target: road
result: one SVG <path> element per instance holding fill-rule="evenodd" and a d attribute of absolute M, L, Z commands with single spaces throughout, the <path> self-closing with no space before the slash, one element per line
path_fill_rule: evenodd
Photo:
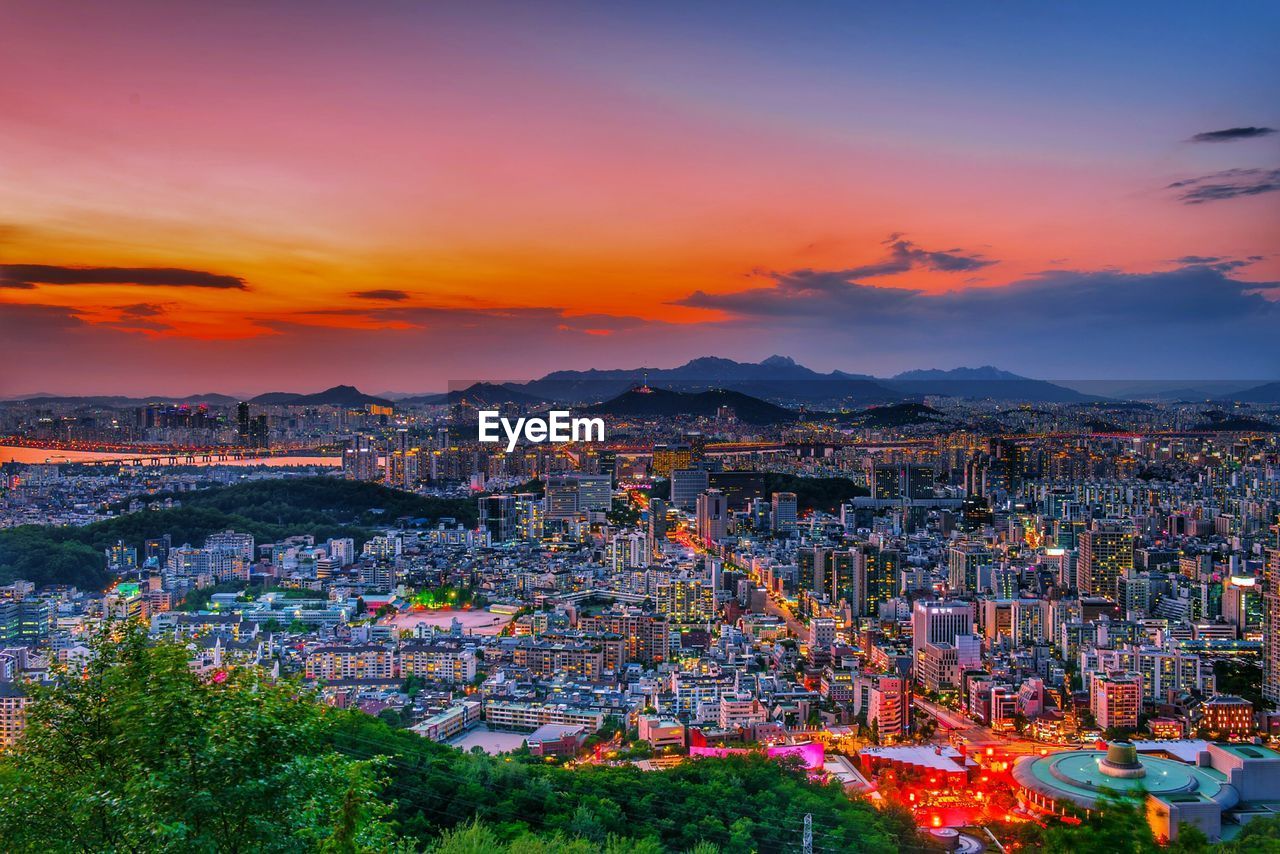
<path fill-rule="evenodd" d="M 968 717 L 917 696 L 913 701 L 915 706 L 937 720 L 942 728 L 954 733 L 972 744 L 995 745 L 1006 745 L 1010 743 L 1009 739 L 978 723 Z"/>

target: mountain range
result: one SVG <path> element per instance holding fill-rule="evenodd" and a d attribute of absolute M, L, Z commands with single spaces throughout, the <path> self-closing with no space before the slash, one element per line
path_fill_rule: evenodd
<path fill-rule="evenodd" d="M 736 392 L 783 407 L 835 411 L 912 401 L 934 396 L 1027 403 L 1087 403 L 1113 399 L 1216 400 L 1272 404 L 1280 403 L 1280 383 L 1215 382 L 1195 383 L 1105 380 L 1056 383 L 1024 377 L 992 366 L 912 370 L 886 378 L 835 370 L 823 374 L 776 354 L 756 364 L 711 356 L 696 358 L 674 368 L 559 370 L 529 382 L 479 383 L 446 393 L 386 396 L 368 395 L 349 385 L 339 385 L 317 393 L 269 392 L 249 399 L 255 405 L 407 406 L 464 404 L 474 406 L 566 404 L 592 404 L 609 401 L 641 385 L 689 394 L 720 390 Z M 229 405 L 243 399 L 221 394 L 204 394 L 177 398 L 155 397 L 30 395 L 22 398 L 33 403 L 135 406 L 153 402 Z"/>
<path fill-rule="evenodd" d="M 662 388 L 641 387 L 628 390 L 610 400 L 586 407 L 580 411 L 589 414 L 600 414 L 618 417 L 657 418 L 682 416 L 687 417 L 715 417 L 720 407 L 730 407 L 738 421 L 754 425 L 764 425 L 793 422 L 801 418 L 799 412 L 733 390 L 715 389 L 698 392 L 680 392 Z"/>

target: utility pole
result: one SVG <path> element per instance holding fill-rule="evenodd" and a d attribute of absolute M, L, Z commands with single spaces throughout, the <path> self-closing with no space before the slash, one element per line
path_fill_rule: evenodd
<path fill-rule="evenodd" d="M 802 848 L 804 854 L 813 854 L 813 837 L 812 814 L 807 813 L 804 818 L 804 826 Z"/>

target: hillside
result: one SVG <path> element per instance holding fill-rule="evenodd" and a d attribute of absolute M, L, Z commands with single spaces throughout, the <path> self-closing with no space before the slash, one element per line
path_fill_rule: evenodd
<path fill-rule="evenodd" d="M 362 544 L 377 526 L 405 517 L 433 520 L 449 516 L 469 525 L 475 523 L 477 511 L 474 500 L 428 498 L 383 487 L 378 484 L 319 477 L 260 481 L 172 496 L 183 504 L 176 508 L 127 514 L 82 527 L 24 526 L 0 531 L 0 584 L 20 577 L 38 584 L 72 584 L 89 589 L 99 589 L 109 582 L 103 551 L 120 540 L 142 552 L 143 541 L 170 533 L 174 546 L 185 542 L 199 546 L 209 534 L 230 529 L 253 534 L 259 542 L 271 542 L 290 535 L 312 533 L 318 538 L 352 537 Z M 147 496 L 146 500 L 159 500 L 166 496 Z"/>
<path fill-rule="evenodd" d="M 945 422 L 945 416 L 939 411 L 921 403 L 900 403 L 868 408 L 847 418 L 852 423 L 865 428 L 880 429 L 941 423 Z"/>
<path fill-rule="evenodd" d="M 477 382 L 464 389 L 454 390 L 441 394 L 401 397 L 396 403 L 403 405 L 452 405 L 459 404 L 471 406 L 476 408 L 497 406 L 503 404 L 513 404 L 527 406 L 535 406 L 547 403 L 545 399 L 505 384 Z"/>
<path fill-rule="evenodd" d="M 801 513 L 817 510 L 834 514 L 839 513 L 841 503 L 850 499 L 869 495 L 868 489 L 847 478 L 839 477 L 818 478 L 802 477 L 768 471 L 765 475 L 765 495 L 770 496 L 776 492 L 792 492 L 796 494 L 798 508 Z"/>
<path fill-rule="evenodd" d="M 1234 401 L 1265 404 L 1280 404 L 1280 382 L 1271 382 L 1221 397 L 1225 401 Z"/>
<path fill-rule="evenodd" d="M 834 371 L 825 374 L 814 371 L 786 357 L 773 356 L 758 363 L 746 363 L 718 357 L 700 357 L 674 368 L 643 368 L 608 370 L 557 371 L 519 387 L 524 391 L 551 399 L 573 402 L 595 402 L 608 400 L 634 387 L 645 384 L 688 393 L 718 389 L 729 390 L 779 403 L 813 406 L 867 405 L 898 400 L 903 396 L 870 376 Z"/>
<path fill-rule="evenodd" d="M 327 405 L 331 406 L 358 407 L 369 405 L 393 406 L 393 401 L 363 393 L 353 386 L 345 385 L 338 385 L 317 393 L 307 394 L 284 392 L 269 392 L 252 398 L 249 402 L 259 405 L 318 406 Z"/>
<path fill-rule="evenodd" d="M 931 369 L 903 372 L 884 382 L 906 396 L 944 396 L 971 399 L 1016 400 L 1029 402 L 1064 403 L 1089 401 L 1097 398 L 1072 389 L 1045 381 L 1027 378 L 988 365 L 978 368 L 959 368 L 948 370 Z"/>
<path fill-rule="evenodd" d="M 720 407 L 730 407 L 739 421 L 759 425 L 785 423 L 799 419 L 798 413 L 754 397 L 725 389 L 717 389 L 695 393 L 686 393 L 661 388 L 631 389 L 603 403 L 587 407 L 582 411 L 587 413 L 637 418 L 715 417 Z"/>

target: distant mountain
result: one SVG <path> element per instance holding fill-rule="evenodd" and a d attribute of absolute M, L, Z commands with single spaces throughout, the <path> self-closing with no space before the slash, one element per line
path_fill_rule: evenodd
<path fill-rule="evenodd" d="M 1219 399 L 1226 401 L 1268 404 L 1280 404 L 1280 382 L 1271 382 L 1225 396 Z"/>
<path fill-rule="evenodd" d="M 697 392 L 715 389 L 729 390 L 781 404 L 811 406 L 863 406 L 900 400 L 902 395 L 868 376 L 835 371 L 823 374 L 800 365 L 787 357 L 773 356 L 759 363 L 743 363 L 719 357 L 701 357 L 670 369 L 642 368 L 613 370 L 557 371 L 518 387 L 525 392 L 549 399 L 571 402 L 593 402 L 609 400 L 635 387 L 644 384 L 680 392 Z"/>
<path fill-rule="evenodd" d="M 894 375 L 891 379 L 897 381 L 928 381 L 943 380 L 956 381 L 1023 380 L 1027 378 L 989 366 L 983 366 L 978 368 L 961 367 L 949 370 L 935 369 L 927 369 L 907 371 Z"/>
<path fill-rule="evenodd" d="M 202 404 L 218 406 L 232 405 L 238 402 L 238 398 L 216 393 L 190 395 L 182 397 L 169 397 L 161 395 L 138 397 L 116 395 L 94 396 L 73 396 L 46 394 L 30 395 L 15 399 L 11 402 L 25 402 L 30 404 L 71 405 L 94 406 L 118 408 L 153 404 L 198 405 Z"/>
<path fill-rule="evenodd" d="M 1119 400 L 1147 400 L 1165 402 L 1185 401 L 1190 402 L 1200 402 L 1218 399 L 1232 399 L 1235 394 L 1257 385 L 1259 381 L 1207 380 L 1150 380 L 1096 379 L 1092 380 L 1057 380 L 1057 384 L 1090 395 Z"/>
<path fill-rule="evenodd" d="M 879 429 L 939 423 L 945 422 L 946 418 L 942 412 L 920 403 L 908 402 L 868 408 L 847 418 L 849 422 L 865 428 Z"/>
<path fill-rule="evenodd" d="M 799 413 L 732 390 L 716 389 L 699 392 L 681 392 L 663 388 L 639 387 L 627 391 L 607 401 L 586 407 L 582 411 L 586 413 L 638 418 L 701 417 L 714 417 L 721 406 L 731 407 L 738 420 L 749 424 L 764 425 L 790 422 L 799 419 Z"/>
<path fill-rule="evenodd" d="M 1280 425 L 1269 421 L 1254 417 L 1233 415 L 1217 412 L 1205 412 L 1207 420 L 1191 428 L 1196 431 L 1231 432 L 1272 433 L 1280 433 Z"/>
<path fill-rule="evenodd" d="M 364 394 L 354 387 L 347 385 L 338 385 L 317 393 L 305 394 L 282 392 L 273 392 L 262 394 L 250 399 L 250 403 L 265 406 L 277 405 L 300 406 L 333 406 L 358 407 L 370 405 L 392 406 L 393 402 L 387 399 Z"/>
<path fill-rule="evenodd" d="M 984 366 L 977 368 L 962 367 L 950 370 L 930 369 L 904 372 L 882 382 L 899 391 L 905 396 L 945 396 L 969 399 L 1015 400 L 1027 402 L 1068 403 L 1092 401 L 1098 398 L 1050 382 L 1023 377 L 991 366 Z"/>
<path fill-rule="evenodd" d="M 477 408 L 511 404 L 530 406 L 544 405 L 548 400 L 508 385 L 479 382 L 464 389 L 452 391 L 442 394 L 424 395 L 401 398 L 399 404 L 440 405 L 466 404 Z"/>

